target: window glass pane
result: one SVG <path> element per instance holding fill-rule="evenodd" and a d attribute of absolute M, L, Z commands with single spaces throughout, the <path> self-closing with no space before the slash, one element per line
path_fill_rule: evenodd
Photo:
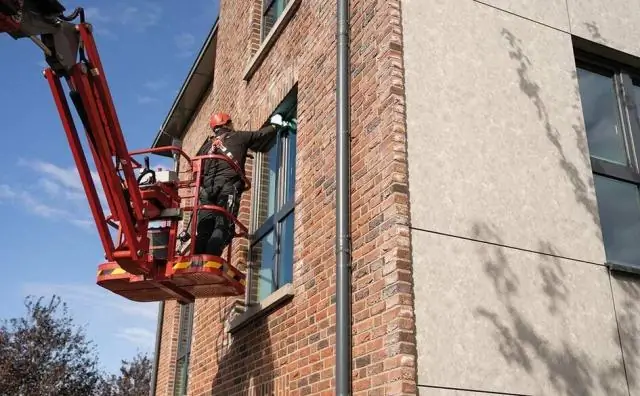
<path fill-rule="evenodd" d="M 268 218 L 275 213 L 276 206 L 277 166 L 277 149 L 278 145 L 274 144 L 268 153 L 264 153 L 261 157 L 257 186 L 257 223 L 256 228 L 259 228 L 265 221 Z"/>
<path fill-rule="evenodd" d="M 281 252 L 280 266 L 278 276 L 278 285 L 281 286 L 292 281 L 293 257 L 294 225 L 294 212 L 291 212 L 282 223 Z"/>
<path fill-rule="evenodd" d="M 272 231 L 265 236 L 261 241 L 254 245 L 252 252 L 252 256 L 255 266 L 259 268 L 258 273 L 258 299 L 261 300 L 270 295 L 275 289 L 274 285 L 275 275 L 275 241 L 274 232 Z"/>
<path fill-rule="evenodd" d="M 595 185 L 605 248 L 608 260 L 640 266 L 640 193 L 636 185 L 601 176 L 595 174 Z"/>
<path fill-rule="evenodd" d="M 580 92 L 589 147 L 591 156 L 626 165 L 627 163 L 621 125 L 619 118 L 618 109 L 613 78 L 578 68 L 578 75 Z"/>
<path fill-rule="evenodd" d="M 176 375 L 174 389 L 174 396 L 183 396 L 187 394 L 188 376 L 188 356 L 185 357 L 177 361 L 176 371 Z"/>
<path fill-rule="evenodd" d="M 265 12 L 263 22 L 263 31 L 262 38 L 264 39 L 270 32 L 274 25 L 277 18 L 276 8 L 273 4 L 272 6 L 265 10 Z"/>
<path fill-rule="evenodd" d="M 193 305 L 191 304 L 181 305 L 180 312 L 180 321 L 178 347 L 178 358 L 185 354 L 189 353 L 191 335 L 193 314 Z"/>
<path fill-rule="evenodd" d="M 278 17 L 283 13 L 284 9 L 288 3 L 288 0 L 275 0 L 276 12 Z"/>
<path fill-rule="evenodd" d="M 263 3 L 263 16 L 264 14 L 263 23 L 263 39 L 267 36 L 284 10 L 289 1 L 290 0 L 265 0 Z"/>
<path fill-rule="evenodd" d="M 295 133 L 290 133 L 288 138 L 287 157 L 286 182 L 287 184 L 285 194 L 285 202 L 289 202 L 294 200 L 295 196 L 296 157 L 296 141 L 297 141 Z"/>
<path fill-rule="evenodd" d="M 636 109 L 639 115 L 640 115 L 640 82 L 638 81 L 634 81 L 633 84 L 633 99 L 635 103 Z"/>

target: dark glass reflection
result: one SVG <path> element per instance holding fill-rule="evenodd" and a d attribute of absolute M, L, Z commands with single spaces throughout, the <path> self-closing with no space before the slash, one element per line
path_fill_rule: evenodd
<path fill-rule="evenodd" d="M 294 229 L 294 212 L 291 212 L 285 219 L 282 224 L 281 259 L 278 277 L 278 286 L 281 286 L 292 281 L 293 255 L 294 257 L 293 245 L 294 237 L 293 239 Z"/>
<path fill-rule="evenodd" d="M 626 165 L 627 161 L 621 125 L 619 117 L 613 78 L 578 68 L 578 76 L 584 117 L 591 156 L 617 163 Z"/>
<path fill-rule="evenodd" d="M 636 185 L 601 176 L 595 174 L 595 184 L 604 243 L 608 260 L 623 263 L 640 265 L 640 191 Z"/>
<path fill-rule="evenodd" d="M 286 178 L 286 193 L 285 202 L 289 202 L 294 200 L 295 196 L 295 192 L 296 162 L 296 141 L 297 137 L 295 133 L 290 133 L 288 139 L 287 161 Z"/>
<path fill-rule="evenodd" d="M 637 110 L 637 114 L 640 114 L 640 84 L 636 81 L 634 81 L 633 89 L 633 93 L 635 105 Z"/>
<path fill-rule="evenodd" d="M 253 247 L 252 256 L 256 265 L 259 266 L 258 277 L 258 297 L 260 301 L 267 297 L 275 290 L 274 285 L 275 263 L 275 242 L 274 233 L 273 231 L 268 234 L 258 243 Z"/>
<path fill-rule="evenodd" d="M 259 177 L 259 182 L 256 187 L 257 191 L 256 201 L 257 200 L 258 225 L 262 225 L 267 218 L 274 214 L 276 209 L 276 186 L 278 169 L 277 156 L 277 146 L 275 143 L 268 152 L 262 155 L 262 160 L 259 167 L 257 167 L 257 171 L 261 173 Z"/>
<path fill-rule="evenodd" d="M 285 6 L 288 4 L 288 0 L 264 0 L 263 4 L 264 16 L 263 39 L 266 37 L 275 24 L 275 23 L 284 10 Z"/>

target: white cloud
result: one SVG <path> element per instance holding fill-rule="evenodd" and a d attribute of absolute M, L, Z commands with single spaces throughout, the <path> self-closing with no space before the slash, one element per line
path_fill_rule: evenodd
<path fill-rule="evenodd" d="M 107 22 L 111 21 L 111 18 L 103 13 L 99 8 L 95 7 L 89 7 L 84 9 L 86 19 L 90 22 L 90 23 L 95 24 L 95 22 Z"/>
<path fill-rule="evenodd" d="M 166 79 L 162 78 L 163 79 L 160 79 L 148 81 L 144 84 L 145 88 L 146 88 L 152 91 L 158 91 L 167 86 L 168 83 Z"/>
<path fill-rule="evenodd" d="M 142 319 L 148 321 L 155 321 L 157 318 L 157 303 L 140 303 L 128 300 L 96 285 L 45 283 L 28 283 L 23 286 L 23 293 L 26 295 L 51 295 L 55 294 L 62 297 L 65 301 L 72 302 L 77 305 L 96 310 L 99 312 L 111 312 L 134 318 Z"/>
<path fill-rule="evenodd" d="M 127 3 L 122 3 L 111 9 L 92 7 L 85 8 L 85 14 L 87 21 L 93 24 L 96 35 L 111 38 L 117 38 L 115 32 L 118 28 L 115 24 L 130 27 L 136 31 L 143 32 L 149 28 L 158 25 L 161 19 L 163 12 L 163 8 L 159 5 L 152 2 L 146 2 L 136 1 L 134 6 Z"/>
<path fill-rule="evenodd" d="M 191 56 L 194 52 L 194 47 L 196 42 L 195 38 L 192 34 L 188 33 L 182 33 L 174 37 L 174 41 L 178 51 L 177 51 L 176 55 L 180 57 L 186 57 Z"/>
<path fill-rule="evenodd" d="M 91 23 L 94 29 L 94 33 L 98 38 L 102 37 L 113 38 L 117 38 L 117 35 L 110 29 L 106 27 L 109 23 L 113 22 L 113 18 L 106 14 L 103 10 L 96 7 L 89 7 L 85 9 L 85 16 L 88 22 Z"/>
<path fill-rule="evenodd" d="M 149 27 L 157 25 L 161 18 L 163 13 L 162 7 L 157 4 L 148 2 L 135 2 L 136 6 L 129 5 L 119 11 L 119 16 L 118 20 L 122 25 L 132 26 L 139 31 L 144 31 Z"/>
<path fill-rule="evenodd" d="M 86 230 L 91 230 L 93 222 L 85 192 L 78 173 L 75 167 L 62 167 L 44 161 L 19 159 L 18 165 L 31 169 L 36 175 L 28 175 L 24 178 L 36 180 L 36 182 L 26 188 L 19 185 L 11 185 L 5 184 L 0 187 L 0 199 L 11 201 L 14 205 L 19 206 L 30 213 L 54 221 L 62 221 Z M 96 171 L 91 173 L 103 209 L 108 209 L 105 196 Z"/>
<path fill-rule="evenodd" d="M 1 185 L 0 186 L 0 199 L 11 199 L 15 198 L 17 194 L 14 189 L 13 190 L 10 186 L 3 184 Z"/>
<path fill-rule="evenodd" d="M 19 159 L 19 165 L 26 166 L 39 173 L 43 176 L 39 182 L 43 188 L 51 197 L 62 198 L 78 201 L 86 201 L 86 194 L 76 167 L 63 168 L 51 163 L 37 160 L 31 160 Z M 106 207 L 106 199 L 99 176 L 97 171 L 91 171 L 91 176 L 104 209 Z"/>
<path fill-rule="evenodd" d="M 4 201 L 10 201 L 15 204 L 21 206 L 27 211 L 35 215 L 52 220 L 62 220 L 78 226 L 82 225 L 83 228 L 87 228 L 86 225 L 83 225 L 86 220 L 79 219 L 72 213 L 62 208 L 48 204 L 43 203 L 28 191 L 4 184 L 0 186 L 0 198 Z"/>
<path fill-rule="evenodd" d="M 142 95 L 138 95 L 137 98 L 137 102 L 140 104 L 146 104 L 153 103 L 158 101 L 158 99 L 150 96 Z"/>
<path fill-rule="evenodd" d="M 91 230 L 93 229 L 95 224 L 93 221 L 87 220 L 76 219 L 72 219 L 71 218 L 70 223 L 84 229 Z"/>
<path fill-rule="evenodd" d="M 122 328 L 116 335 L 117 338 L 122 338 L 139 347 L 146 348 L 152 348 L 154 344 L 154 340 L 155 336 L 154 332 L 144 328 L 136 327 Z"/>
<path fill-rule="evenodd" d="M 66 187 L 74 189 L 81 189 L 82 185 L 75 167 L 69 168 L 62 168 L 50 163 L 39 161 L 38 160 L 30 161 L 19 159 L 19 165 L 27 166 L 39 172 L 49 176 L 54 180 Z"/>

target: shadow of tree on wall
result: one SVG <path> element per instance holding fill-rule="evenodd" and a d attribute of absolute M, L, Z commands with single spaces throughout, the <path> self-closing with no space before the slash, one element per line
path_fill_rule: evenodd
<path fill-rule="evenodd" d="M 548 109 L 541 96 L 541 87 L 532 77 L 530 73 L 532 62 L 523 49 L 520 41 L 509 29 L 503 28 L 501 33 L 509 45 L 509 57 L 516 61 L 518 66 L 517 71 L 519 78 L 521 91 L 530 99 L 537 109 L 537 114 L 543 125 L 547 137 L 556 149 L 559 159 L 559 164 L 572 184 L 576 201 L 585 208 L 592 218 L 595 224 L 599 224 L 598 208 L 596 202 L 590 198 L 589 189 L 594 187 L 591 177 L 586 183 L 580 175 L 578 168 L 570 160 L 562 144 L 560 132 L 552 124 Z M 575 135 L 576 144 L 584 167 L 590 170 L 590 163 L 588 145 L 584 128 L 580 119 L 576 119 L 572 125 Z M 580 115 L 582 110 L 579 103 L 579 88 L 575 82 L 575 98 L 573 107 Z M 578 77 L 574 71 L 571 78 L 576 82 Z M 603 239 L 599 232 L 598 237 Z"/>
<path fill-rule="evenodd" d="M 591 21 L 593 22 L 585 22 L 584 24 L 587 29 L 591 35 L 592 39 L 597 42 L 599 42 L 605 44 L 609 44 L 608 40 L 602 36 L 601 32 L 599 27 L 595 21 Z"/>
<path fill-rule="evenodd" d="M 615 316 L 608 334 L 595 334 L 618 348 L 601 359 L 591 352 L 600 348 L 591 344 L 591 339 L 579 340 L 571 324 L 582 327 L 586 326 L 576 309 L 580 304 L 571 293 L 572 288 L 588 288 L 594 286 L 580 284 L 567 273 L 568 265 L 589 266 L 594 264 L 576 262 L 569 264 L 563 263 L 551 241 L 540 241 L 536 253 L 528 252 L 511 255 L 503 240 L 493 226 L 486 223 L 475 223 L 472 232 L 474 239 L 495 241 L 496 245 L 479 242 L 477 248 L 484 272 L 491 282 L 498 304 L 490 307 L 481 305 L 475 308 L 475 315 L 488 321 L 495 330 L 494 337 L 496 348 L 508 364 L 526 373 L 537 383 L 547 380 L 550 387 L 545 393 L 573 396 L 604 394 L 611 396 L 629 396 L 628 386 L 637 385 L 640 351 L 635 341 L 639 317 L 636 305 L 640 297 L 640 283 L 638 278 L 614 274 L 603 268 L 602 275 L 607 277 L 609 293 L 603 295 L 611 301 L 610 310 Z M 599 231 L 598 207 L 589 190 L 593 188 L 593 180 L 586 181 L 581 177 L 577 166 L 570 160 L 558 129 L 553 126 L 547 107 L 542 99 L 541 87 L 532 77 L 532 62 L 523 49 L 521 40 L 505 28 L 500 34 L 507 40 L 509 57 L 516 62 L 521 91 L 532 101 L 547 137 L 555 149 L 559 163 L 572 186 L 576 201 L 587 211 Z M 539 305 L 539 296 L 544 296 L 549 315 L 545 317 L 556 325 L 561 324 L 567 331 L 554 333 L 552 340 L 528 310 L 527 302 Z M 578 115 L 572 126 L 581 165 L 590 169 L 588 145 L 582 121 Z M 525 268 L 513 258 L 538 254 L 536 273 L 531 274 L 531 268 Z M 575 71 L 571 76 L 575 85 L 573 110 L 581 114 L 579 90 Z M 540 293 L 531 294 L 533 282 L 540 283 Z M 602 318 L 584 317 L 585 321 L 601 322 Z M 597 236 L 602 241 L 600 231 Z"/>
<path fill-rule="evenodd" d="M 266 318 L 262 317 L 253 321 L 243 328 L 238 330 L 235 334 L 229 334 L 229 326 L 223 326 L 216 336 L 216 342 L 214 355 L 217 365 L 217 372 L 211 383 L 211 396 L 224 395 L 274 395 L 276 390 L 274 380 L 278 376 L 274 371 L 274 360 L 270 332 Z M 233 306 L 226 311 L 220 307 L 219 311 L 219 318 L 222 323 L 229 323 L 226 321 Z"/>
<path fill-rule="evenodd" d="M 566 334 L 555 339 L 548 339 L 538 330 L 540 326 L 531 321 L 519 307 L 529 299 L 534 302 L 536 295 L 525 295 L 521 290 L 523 284 L 530 283 L 531 279 L 521 277 L 513 270 L 520 264 L 509 259 L 505 251 L 509 248 L 483 243 L 478 245 L 478 253 L 481 258 L 485 273 L 491 282 L 500 306 L 492 308 L 477 306 L 475 314 L 491 323 L 495 329 L 494 339 L 498 350 L 508 364 L 520 367 L 535 380 L 540 381 L 545 374 L 556 395 L 583 396 L 603 393 L 610 396 L 624 396 L 629 394 L 626 387 L 625 368 L 621 358 L 618 362 L 596 361 L 585 352 L 594 348 L 587 341 L 575 340 L 569 342 L 575 335 L 570 327 L 566 327 Z M 566 314 L 571 296 L 565 279 L 566 275 L 559 258 L 552 256 L 555 252 L 550 242 L 541 242 L 538 271 L 542 284 L 541 291 L 547 300 L 547 306 L 552 318 L 567 324 Z M 602 337 L 611 337 L 616 345 L 620 345 L 619 327 L 627 337 L 633 337 L 637 315 L 634 306 L 640 296 L 640 285 L 636 282 L 621 283 L 623 302 L 616 302 L 623 308 L 619 318 L 620 326 L 612 326 L 610 334 L 602 334 Z M 501 244 L 501 238 L 492 227 L 485 224 L 476 224 L 472 231 L 475 238 L 482 240 L 496 240 Z M 627 369 L 637 370 L 639 353 L 635 344 L 625 349 L 624 357 Z M 628 382 L 635 383 L 636 373 L 629 375 Z M 574 312 L 571 319 L 579 321 L 579 313 Z M 592 265 L 584 263 L 577 263 L 573 265 Z M 578 287 L 589 287 L 589 285 L 578 285 Z M 597 317 L 588 319 L 598 321 Z"/>
<path fill-rule="evenodd" d="M 640 319 L 638 304 L 640 300 L 640 281 L 637 276 L 619 273 L 611 273 L 611 279 L 615 281 L 614 286 L 618 292 L 615 295 L 615 304 L 620 336 L 625 342 L 623 343 L 624 359 L 626 368 L 627 380 L 631 389 L 638 388 L 638 373 L 640 369 L 640 348 L 637 340 L 640 333 L 639 325 Z"/>

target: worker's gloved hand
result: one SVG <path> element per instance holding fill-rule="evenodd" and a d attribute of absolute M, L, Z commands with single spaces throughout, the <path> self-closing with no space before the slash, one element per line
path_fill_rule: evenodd
<path fill-rule="evenodd" d="M 279 114 L 276 114 L 271 117 L 270 122 L 271 124 L 286 128 L 287 127 L 291 124 L 290 123 L 282 119 L 284 118 Z"/>

